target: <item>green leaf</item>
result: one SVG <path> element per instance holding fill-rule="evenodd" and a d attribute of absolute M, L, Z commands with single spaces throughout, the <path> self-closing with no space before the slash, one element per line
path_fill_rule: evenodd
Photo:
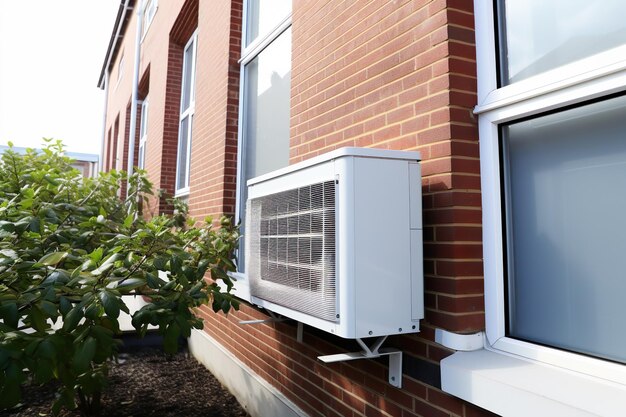
<path fill-rule="evenodd" d="M 79 373 L 85 372 L 88 368 L 90 363 L 94 357 L 96 352 L 97 345 L 97 341 L 94 337 L 88 336 L 83 343 L 80 344 L 77 348 L 74 355 L 73 362 L 74 369 Z"/>
<path fill-rule="evenodd" d="M 72 309 L 72 304 L 66 297 L 62 296 L 59 299 L 59 309 L 62 315 L 66 316 L 68 312 Z"/>
<path fill-rule="evenodd" d="M 18 312 L 18 308 L 16 302 L 12 302 L 4 304 L 0 307 L 0 318 L 2 318 L 7 325 L 15 329 L 17 328 L 19 319 Z"/>
<path fill-rule="evenodd" d="M 37 366 L 34 370 L 34 380 L 36 384 L 44 384 L 48 382 L 53 379 L 54 375 L 54 361 L 47 359 L 41 359 L 37 361 Z"/>
<path fill-rule="evenodd" d="M 8 232 L 12 232 L 15 230 L 15 226 L 13 222 L 4 221 L 0 221 L 0 230 L 2 230 Z"/>
<path fill-rule="evenodd" d="M 109 269 L 113 267 L 115 262 L 119 259 L 121 258 L 121 254 L 115 253 L 107 258 L 100 266 L 99 268 L 95 269 L 90 273 L 93 275 L 100 275 Z"/>
<path fill-rule="evenodd" d="M 29 225 L 30 232 L 31 231 L 35 233 L 41 233 L 41 221 L 39 218 L 35 217 L 33 217 L 30 222 Z"/>
<path fill-rule="evenodd" d="M 180 257 L 173 255 L 172 255 L 170 259 L 170 270 L 171 270 L 173 274 L 177 274 L 180 272 L 182 264 Z"/>
<path fill-rule="evenodd" d="M 122 293 L 127 293 L 135 289 L 146 285 L 146 281 L 144 279 L 136 278 L 129 278 L 119 282 L 115 288 Z"/>
<path fill-rule="evenodd" d="M 107 316 L 117 319 L 120 313 L 120 300 L 114 295 L 106 290 L 104 290 L 99 293 L 99 297 L 101 301 Z"/>
<path fill-rule="evenodd" d="M 47 317 L 51 317 L 52 318 L 57 317 L 58 313 L 58 310 L 56 305 L 50 301 L 42 300 L 38 305 L 43 312 L 44 312 Z"/>
<path fill-rule="evenodd" d="M 134 221 L 134 214 L 132 213 L 125 218 L 123 225 L 126 228 L 130 228 L 132 225 Z"/>
<path fill-rule="evenodd" d="M 70 331 L 74 330 L 79 322 L 83 317 L 83 313 L 81 305 L 77 305 L 68 312 L 64 318 L 62 330 L 66 331 Z"/>
<path fill-rule="evenodd" d="M 5 370 L 5 379 L 0 387 L 0 409 L 4 409 L 12 407 L 19 403 L 21 396 L 20 386 L 24 379 L 24 375 L 19 365 L 15 362 L 11 362 Z"/>
<path fill-rule="evenodd" d="M 0 251 L 0 255 L 2 255 L 2 256 L 10 259 L 15 260 L 19 258 L 19 256 L 15 250 L 11 249 L 3 249 L 1 250 Z"/>
<path fill-rule="evenodd" d="M 98 247 L 88 255 L 91 260 L 96 263 L 100 262 L 100 259 L 101 261 L 103 255 L 103 251 L 102 247 Z"/>
<path fill-rule="evenodd" d="M 84 314 L 87 319 L 95 320 L 97 318 L 101 315 L 101 307 L 95 302 L 94 302 L 87 307 Z"/>
<path fill-rule="evenodd" d="M 37 305 L 33 305 L 28 316 L 30 320 L 31 326 L 33 328 L 37 331 L 42 331 L 40 332 L 46 331 L 49 327 L 48 323 L 46 322 L 46 318 L 44 314 Z"/>
<path fill-rule="evenodd" d="M 38 263 L 43 265 L 46 266 L 52 266 L 56 265 L 62 261 L 69 254 L 66 252 L 53 252 L 43 256 L 43 257 L 39 259 Z"/>
<path fill-rule="evenodd" d="M 165 270 L 167 266 L 167 259 L 160 257 L 158 257 L 153 260 L 153 266 L 158 270 Z"/>
<path fill-rule="evenodd" d="M 44 339 L 38 344 L 36 352 L 37 356 L 49 359 L 54 359 L 56 354 L 56 350 L 54 344 L 48 339 Z"/>
<path fill-rule="evenodd" d="M 173 354 L 177 352 L 178 348 L 178 339 L 180 335 L 180 329 L 176 323 L 170 323 L 165 332 L 164 337 L 164 348 L 165 352 L 169 354 Z"/>

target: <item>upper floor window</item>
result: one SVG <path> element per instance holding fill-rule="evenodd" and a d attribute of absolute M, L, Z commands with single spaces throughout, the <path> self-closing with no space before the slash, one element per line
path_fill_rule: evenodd
<path fill-rule="evenodd" d="M 283 1 L 249 0 L 245 5 L 244 28 L 241 65 L 242 89 L 242 98 L 240 108 L 240 127 L 237 206 L 237 212 L 243 228 L 247 195 L 247 180 L 288 165 L 289 159 L 290 96 L 291 78 L 291 1 Z M 239 270 L 244 271 L 243 247 L 240 243 L 238 259 Z"/>
<path fill-rule="evenodd" d="M 148 133 L 148 111 L 149 105 L 148 96 L 142 101 L 141 108 L 140 131 L 140 135 L 138 157 L 138 167 L 141 169 L 145 169 L 145 156 Z"/>
<path fill-rule="evenodd" d="M 252 44 L 265 38 L 268 36 L 283 23 L 291 18 L 291 1 L 287 0 L 274 1 L 272 0 L 248 0 L 246 6 L 246 20 L 244 49 Z"/>
<path fill-rule="evenodd" d="M 158 8 L 158 0 L 144 0 L 143 8 L 144 7 L 143 13 L 142 30 L 142 40 L 146 34 L 153 20 L 155 15 Z"/>
<path fill-rule="evenodd" d="M 195 112 L 195 89 L 196 67 L 197 32 L 191 36 L 184 49 L 183 56 L 183 69 L 181 87 L 180 116 L 179 121 L 179 134 L 177 158 L 176 191 L 176 195 L 181 195 L 188 194 L 189 190 L 191 147 L 194 114 Z"/>
<path fill-rule="evenodd" d="M 592 2 L 561 0 L 554 1 L 498 0 L 494 11 L 489 2 L 477 2 L 478 103 L 483 207 L 483 232 L 487 339 L 491 348 L 626 384 L 626 367 L 615 362 L 626 363 L 626 324 L 613 318 L 626 315 L 626 306 L 617 294 L 626 292 L 625 268 L 626 241 L 620 238 L 626 206 L 626 140 L 626 53 L 626 3 L 619 1 Z"/>
<path fill-rule="evenodd" d="M 610 0 L 599 2 L 592 2 L 584 0 L 557 0 L 548 2 L 541 0 L 498 0 L 498 18 L 500 33 L 500 62 L 502 85 L 507 85 L 581 60 L 624 45 L 626 38 L 626 2 L 619 0 Z M 590 70 L 589 65 L 579 69 Z M 594 64 L 602 64 L 596 60 Z"/>
<path fill-rule="evenodd" d="M 124 52 L 122 51 L 120 55 L 120 58 L 118 62 L 117 77 L 116 83 L 119 84 L 123 76 L 124 68 Z"/>

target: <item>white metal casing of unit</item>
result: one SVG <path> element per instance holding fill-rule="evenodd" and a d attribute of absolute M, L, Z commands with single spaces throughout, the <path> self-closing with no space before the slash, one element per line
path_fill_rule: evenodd
<path fill-rule="evenodd" d="M 413 152 L 360 148 L 342 148 L 252 179 L 248 181 L 248 211 L 252 201 L 322 183 L 334 182 L 334 288 L 333 299 L 336 314 L 332 319 L 316 317 L 275 297 L 261 297 L 252 289 L 270 285 L 264 294 L 279 294 L 281 284 L 259 278 L 253 256 L 260 256 L 252 251 L 251 211 L 246 214 L 246 280 L 251 286 L 248 301 L 266 309 L 344 338 L 354 339 L 415 332 L 419 332 L 419 321 L 424 315 L 423 289 L 422 215 L 420 153 Z M 247 288 L 239 294 L 248 294 Z"/>

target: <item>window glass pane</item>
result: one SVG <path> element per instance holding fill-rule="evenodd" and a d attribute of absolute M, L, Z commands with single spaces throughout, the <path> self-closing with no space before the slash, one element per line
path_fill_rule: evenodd
<path fill-rule="evenodd" d="M 508 311 L 509 336 L 618 361 L 626 362 L 626 303 L 623 298 L 626 293 L 626 117 L 626 97 L 622 96 L 513 124 L 503 129 L 503 141 L 507 227 Z"/>
<path fill-rule="evenodd" d="M 141 169 L 143 169 L 145 164 L 145 154 L 144 156 L 145 150 L 145 143 L 140 143 L 138 155 L 138 167 Z"/>
<path fill-rule="evenodd" d="M 148 101 L 146 97 L 143 102 L 141 107 L 141 111 L 140 132 L 140 138 L 143 138 L 146 134 L 147 128 L 148 106 Z"/>
<path fill-rule="evenodd" d="M 181 120 L 179 137 L 178 156 L 176 190 L 187 187 L 187 182 L 188 160 L 187 160 L 190 132 L 189 117 L 187 117 Z"/>
<path fill-rule="evenodd" d="M 606 0 L 599 2 L 584 0 L 499 0 L 500 8 L 500 31 L 503 37 L 501 54 L 502 82 L 506 85 L 615 47 L 626 44 L 626 0 Z"/>
<path fill-rule="evenodd" d="M 250 0 L 248 3 L 246 46 L 252 43 L 257 37 L 266 35 L 270 32 L 291 13 L 291 0 Z"/>
<path fill-rule="evenodd" d="M 244 116 L 244 140 L 241 173 L 240 201 L 241 205 L 240 217 L 241 223 L 240 233 L 245 233 L 245 204 L 247 200 L 247 180 L 271 171 L 287 166 L 289 161 L 290 92 L 291 62 L 291 27 L 276 39 L 245 67 L 244 72 L 245 81 Z M 238 271 L 244 272 L 244 243 L 242 239 L 238 252 Z"/>
<path fill-rule="evenodd" d="M 246 97 L 245 124 L 245 176 L 246 180 L 288 165 L 289 155 L 290 82 L 291 68 L 291 30 L 288 29 L 246 66 Z"/>
<path fill-rule="evenodd" d="M 184 70 L 182 82 L 182 90 L 181 113 L 188 109 L 192 101 L 193 79 L 193 75 L 195 62 L 193 54 L 195 50 L 194 47 L 194 42 L 191 42 L 185 50 L 184 55 L 184 61 L 183 66 Z"/>

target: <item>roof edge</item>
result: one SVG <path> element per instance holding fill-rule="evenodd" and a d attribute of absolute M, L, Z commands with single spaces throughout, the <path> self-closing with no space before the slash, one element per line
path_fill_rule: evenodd
<path fill-rule="evenodd" d="M 104 83 L 105 75 L 113 55 L 116 51 L 117 43 L 123 36 L 117 34 L 122 32 L 130 19 L 126 18 L 123 18 L 125 14 L 125 8 L 131 9 L 134 4 L 134 0 L 120 0 L 120 4 L 107 49 L 106 55 L 105 55 L 97 85 L 97 88 L 104 89 Z"/>

